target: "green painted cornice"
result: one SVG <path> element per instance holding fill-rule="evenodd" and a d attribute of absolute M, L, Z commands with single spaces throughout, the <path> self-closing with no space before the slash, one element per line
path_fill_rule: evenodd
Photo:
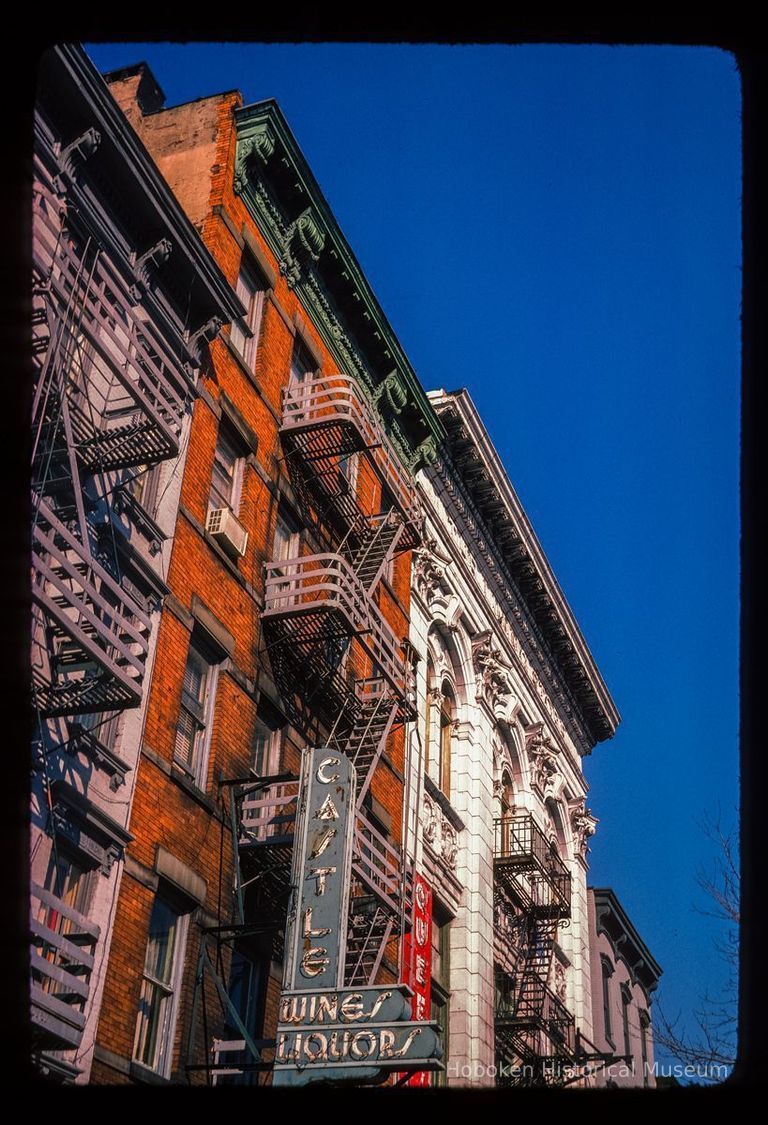
<path fill-rule="evenodd" d="M 357 378 L 384 422 L 387 432 L 407 465 L 413 470 L 434 461 L 445 431 L 336 220 L 277 103 L 271 99 L 235 110 L 237 142 L 233 190 L 242 196 L 278 262 L 289 286 L 298 293 L 314 324 L 343 371 Z"/>

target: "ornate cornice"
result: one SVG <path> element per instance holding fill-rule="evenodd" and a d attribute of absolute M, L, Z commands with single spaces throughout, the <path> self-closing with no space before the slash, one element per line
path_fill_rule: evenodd
<path fill-rule="evenodd" d="M 441 458 L 434 469 L 445 494 L 449 497 L 459 522 L 449 514 L 444 501 L 440 500 L 442 510 L 441 519 L 471 574 L 471 581 L 489 602 L 499 632 L 509 645 L 521 676 L 536 698 L 552 725 L 565 742 L 570 734 L 582 754 L 590 753 L 592 743 L 560 680 L 553 672 L 535 624 L 524 605 L 516 596 L 503 562 L 452 474 L 449 463 Z M 478 567 L 475 552 L 480 555 L 493 582 L 493 588 Z"/>
<path fill-rule="evenodd" d="M 603 933 L 610 943 L 615 960 L 622 960 L 628 968 L 632 981 L 640 984 L 648 997 L 655 990 L 663 971 L 650 952 L 627 915 L 612 888 L 589 888 L 594 897 L 597 934 Z"/>
<path fill-rule="evenodd" d="M 373 293 L 276 102 L 269 100 L 236 110 L 237 146 L 233 186 L 247 204 L 289 284 L 304 302 L 321 336 L 341 367 L 358 379 L 383 417 L 385 427 L 401 458 L 413 471 L 434 461 L 445 432 Z"/>
<path fill-rule="evenodd" d="M 492 542 L 496 559 L 494 567 L 527 610 L 529 631 L 546 653 L 545 666 L 555 664 L 562 684 L 561 703 L 566 715 L 582 727 L 587 743 L 591 744 L 611 736 L 615 731 L 619 716 L 556 580 L 467 392 L 431 392 L 429 396 L 446 428 L 445 458 L 453 472 L 443 471 L 442 478 L 447 485 L 454 472 L 453 494 L 461 492 L 467 506 L 482 524 L 482 537 Z"/>
<path fill-rule="evenodd" d="M 141 301 L 146 292 L 153 284 L 159 269 L 168 259 L 172 251 L 172 241 L 164 237 L 137 258 L 134 267 L 134 283 L 130 288 L 129 292 L 132 299 L 136 304 Z"/>

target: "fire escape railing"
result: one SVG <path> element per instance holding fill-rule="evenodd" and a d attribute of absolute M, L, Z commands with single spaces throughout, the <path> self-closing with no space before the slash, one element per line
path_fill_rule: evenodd
<path fill-rule="evenodd" d="M 88 998 L 96 944 L 100 933 L 99 927 L 54 895 L 34 883 L 31 888 L 30 932 L 31 1011 L 33 1043 L 39 1050 L 67 1050 L 80 1045 L 85 1024 L 84 1010 Z"/>
<path fill-rule="evenodd" d="M 294 628 L 298 639 L 302 634 L 302 619 L 321 614 L 338 614 L 349 637 L 357 636 L 393 691 L 401 695 L 405 693 L 406 667 L 401 644 L 376 605 L 367 595 L 350 564 L 339 554 L 325 553 L 272 562 L 266 565 L 265 604 L 263 619 L 283 617 L 287 628 Z M 318 659 L 324 659 L 323 645 L 318 645 Z"/>
<path fill-rule="evenodd" d="M 290 453 L 297 450 L 301 460 L 313 470 L 304 480 L 310 482 L 321 504 L 335 496 L 336 505 L 347 524 L 353 524 L 360 513 L 352 490 L 347 490 L 334 468 L 338 459 L 359 451 L 364 452 L 382 484 L 386 487 L 407 528 L 407 535 L 413 536 L 420 512 L 412 477 L 402 466 L 380 421 L 366 400 L 356 381 L 349 376 L 337 374 L 316 377 L 285 387 L 283 394 L 283 415 L 281 433 Z"/>
<path fill-rule="evenodd" d="M 531 814 L 526 813 L 497 818 L 494 823 L 494 872 L 499 917 L 505 919 L 504 941 L 497 943 L 504 957 L 497 967 L 497 996 L 495 1018 L 497 1050 L 511 1059 L 534 1063 L 553 1058 L 567 1063 L 573 1058 L 575 1047 L 575 1022 L 570 1012 L 548 985 L 549 976 L 558 927 L 571 916 L 571 877 L 566 866 Z M 559 1069 L 548 1073 L 548 1082 L 559 1082 Z"/>
<path fill-rule="evenodd" d="M 531 813 L 494 819 L 494 855 L 496 878 L 511 886 L 529 909 L 545 912 L 549 911 L 563 918 L 570 917 L 571 893 L 571 877 L 565 865 L 534 819 Z"/>

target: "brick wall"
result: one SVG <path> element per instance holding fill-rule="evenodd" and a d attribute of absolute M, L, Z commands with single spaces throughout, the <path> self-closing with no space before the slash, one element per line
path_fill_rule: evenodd
<path fill-rule="evenodd" d="M 128 856 L 151 875 L 159 845 L 206 881 L 205 902 L 194 911 L 189 929 L 175 1040 L 173 1077 L 182 1080 L 201 933 L 199 920 L 229 920 L 233 879 L 232 843 L 225 825 L 227 790 L 218 788 L 219 779 L 247 776 L 258 707 L 252 690 L 266 670 L 259 612 L 263 603 L 263 563 L 271 557 L 279 488 L 287 485 L 278 430 L 282 390 L 287 382 L 297 323 L 328 373 L 338 370 L 309 317 L 280 274 L 278 265 L 240 198 L 232 190 L 235 149 L 233 110 L 242 103 L 239 94 L 223 94 L 143 117 L 135 104 L 136 83 L 128 77 L 111 88 L 232 285 L 236 283 L 243 251 L 236 233 L 246 229 L 274 270 L 276 281 L 265 302 L 254 372 L 248 371 L 227 342 L 228 329 L 212 344 L 204 394 L 195 404 L 168 579 L 172 597 L 163 611 L 134 800 Z M 196 792 L 172 764 L 194 599 L 198 599 L 236 639 L 229 669 L 219 672 L 204 793 Z M 124 1059 L 131 1058 L 153 890 L 127 873 L 121 884 L 97 1044 Z M 257 449 L 244 468 L 239 518 L 249 532 L 247 554 L 235 564 L 227 561 L 204 533 L 219 422 L 217 411 L 225 399 L 234 406 L 257 439 Z M 387 751 L 394 770 L 381 763 L 372 784 L 373 795 L 391 816 L 393 837 L 400 835 L 404 741 L 402 729 L 394 731 Z M 395 563 L 391 591 L 381 590 L 380 609 L 399 637 L 407 637 L 410 575 L 410 553 Z M 362 462 L 357 485 L 366 511 L 378 511 L 381 490 L 376 475 Z M 279 989 L 275 971 L 266 996 L 265 1032 L 275 1030 Z M 96 1058 L 91 1078 L 94 1083 L 127 1081 L 124 1074 Z M 282 767 L 298 772 L 300 738 L 288 739 Z M 210 1045 L 194 1027 L 191 1053 L 202 1059 Z M 217 1007 L 210 983 L 205 995 L 212 1011 Z M 222 1022 L 212 1017 L 209 1032 L 215 1035 Z M 397 958 L 394 944 L 387 955 Z M 191 1081 L 206 1081 L 199 1073 Z"/>

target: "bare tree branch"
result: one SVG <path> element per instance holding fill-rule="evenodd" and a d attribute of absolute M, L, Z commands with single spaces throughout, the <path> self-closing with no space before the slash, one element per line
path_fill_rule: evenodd
<path fill-rule="evenodd" d="M 717 847 L 717 856 L 711 873 L 700 869 L 696 874 L 696 883 L 709 899 L 709 908 L 694 907 L 698 913 L 719 919 L 729 924 L 725 934 L 714 941 L 714 947 L 730 970 L 722 995 L 715 997 L 705 992 L 694 1014 L 696 1029 L 692 1033 L 680 1028 L 680 1014 L 673 1021 L 657 1006 L 654 1018 L 654 1038 L 656 1043 L 685 1065 L 695 1065 L 699 1071 L 708 1067 L 733 1066 L 736 1059 L 738 1024 L 738 971 L 740 904 L 740 872 L 738 858 L 738 836 L 734 829 L 724 831 L 719 810 L 715 817 L 698 822 L 703 832 Z"/>

